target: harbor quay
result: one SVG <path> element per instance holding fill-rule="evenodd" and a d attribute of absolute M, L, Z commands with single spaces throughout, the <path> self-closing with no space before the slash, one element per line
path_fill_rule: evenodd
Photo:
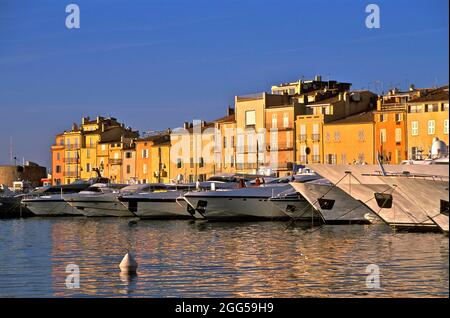
<path fill-rule="evenodd" d="M 80 124 L 74 123 L 70 129 L 56 135 L 51 151 L 52 165 L 49 181 L 52 185 L 18 195 L 7 194 L 5 185 L 2 205 L 3 215 L 72 216 L 89 216 L 136 217 L 142 219 L 203 219 L 211 221 L 258 220 L 294 220 L 318 224 L 385 224 L 399 230 L 448 233 L 448 86 L 421 89 L 411 85 L 408 91 L 393 89 L 385 94 L 379 95 L 367 90 L 351 90 L 351 84 L 327 80 L 317 76 L 311 80 L 303 80 L 271 86 L 272 91 L 235 97 L 235 105 L 226 107 L 226 115 L 213 121 L 196 120 L 185 122 L 181 127 L 141 134 L 113 117 L 83 117 Z"/>
<path fill-rule="evenodd" d="M 412 84 L 407 92 L 394 89 L 381 96 L 369 91 L 351 90 L 351 84 L 329 80 L 324 82 L 320 75 L 311 80 L 302 80 L 272 86 L 270 92 L 235 97 L 235 104 L 226 108 L 225 116 L 212 121 L 196 120 L 186 122 L 180 127 L 140 134 L 112 117 L 83 117 L 80 124 L 73 124 L 71 129 L 57 135 L 51 149 L 51 180 L 54 185 L 70 183 L 78 179 L 88 179 L 97 175 L 97 168 L 103 176 L 117 183 L 192 182 L 203 181 L 217 174 L 230 173 L 254 174 L 280 177 L 295 174 L 299 166 L 310 164 L 375 164 L 398 165 L 404 163 L 447 156 L 449 139 L 448 98 L 448 86 L 433 88 L 417 88 Z"/>

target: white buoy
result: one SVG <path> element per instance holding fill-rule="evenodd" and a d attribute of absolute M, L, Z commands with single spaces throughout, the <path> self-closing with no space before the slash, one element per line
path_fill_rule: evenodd
<path fill-rule="evenodd" d="M 133 257 L 130 253 L 127 253 L 124 257 L 119 265 L 121 272 L 132 273 L 136 273 L 138 265 L 134 258 Z"/>

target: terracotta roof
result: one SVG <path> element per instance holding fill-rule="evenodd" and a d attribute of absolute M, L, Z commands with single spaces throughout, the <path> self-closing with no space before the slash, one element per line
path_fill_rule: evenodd
<path fill-rule="evenodd" d="M 373 112 L 369 111 L 371 112 L 363 112 L 353 115 L 350 116 L 343 119 L 333 121 L 326 123 L 326 125 L 343 124 L 348 124 L 365 123 L 369 123 L 374 122 L 374 116 Z"/>
<path fill-rule="evenodd" d="M 435 89 L 428 92 L 424 95 L 410 100 L 409 103 L 416 103 L 431 102 L 444 101 L 448 101 L 449 99 L 449 86 L 448 85 Z"/>
<path fill-rule="evenodd" d="M 235 120 L 235 114 L 230 114 L 232 115 L 228 115 L 220 118 L 213 121 L 215 123 L 232 122 L 236 121 Z"/>

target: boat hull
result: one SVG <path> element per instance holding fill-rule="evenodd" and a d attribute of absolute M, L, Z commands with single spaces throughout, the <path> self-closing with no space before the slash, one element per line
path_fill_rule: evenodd
<path fill-rule="evenodd" d="M 287 219 L 290 217 L 266 197 L 250 198 L 252 197 L 238 197 L 202 196 L 198 195 L 192 196 L 187 195 L 185 198 L 189 205 L 195 209 L 202 211 L 201 213 L 207 220 L 240 220 L 253 219 L 268 220 Z"/>
<path fill-rule="evenodd" d="M 116 195 L 102 195 L 100 196 L 74 196 L 65 199 L 68 204 L 85 216 L 90 217 L 135 217 L 135 214 L 131 212 L 118 200 Z"/>
<path fill-rule="evenodd" d="M 73 216 L 79 216 L 84 215 L 76 209 L 71 206 L 61 198 L 57 199 L 53 198 L 38 198 L 36 199 L 26 199 L 22 200 L 22 204 L 31 211 L 34 215 L 41 216 L 66 216 L 64 215 Z"/>
<path fill-rule="evenodd" d="M 119 199 L 126 208 L 137 216 L 143 219 L 191 219 L 195 217 L 190 214 L 187 209 L 187 205 L 181 204 L 176 197 L 167 198 L 169 197 L 152 198 L 136 196 L 131 197 L 123 197 Z"/>

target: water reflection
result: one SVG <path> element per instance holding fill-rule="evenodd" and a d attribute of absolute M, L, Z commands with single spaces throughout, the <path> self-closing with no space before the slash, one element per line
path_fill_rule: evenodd
<path fill-rule="evenodd" d="M 136 224 L 130 224 L 128 219 L 106 218 L 96 219 L 82 218 L 40 219 L 33 218 L 19 221 L 10 232 L 18 240 L 24 236 L 33 236 L 32 247 L 17 251 L 0 246 L 0 254 L 11 256 L 0 260 L 0 295 L 19 296 L 100 296 L 133 297 L 138 296 L 161 297 L 341 297 L 349 296 L 366 297 L 391 297 L 448 296 L 448 239 L 440 234 L 393 233 L 387 226 L 367 226 L 357 225 L 312 227 L 308 224 L 293 222 L 233 222 L 229 223 L 194 221 L 140 221 Z M 50 273 L 38 272 L 39 277 L 18 275 L 12 279 L 10 259 L 25 254 L 29 262 L 49 264 Z M 139 265 L 137 275 L 131 276 L 120 273 L 118 266 L 127 251 L 133 252 Z M 366 287 L 366 266 L 374 263 L 380 267 L 381 279 L 381 289 L 373 290 Z M 67 273 L 65 269 L 68 264 L 77 264 L 80 269 L 80 289 L 67 289 L 65 283 Z M 12 227 L 13 223 L 1 222 L 0 231 Z M 30 287 L 37 280 L 50 282 L 47 286 L 40 284 Z M 43 261 L 41 249 L 50 255 Z M 25 269 L 16 263 L 16 273 Z M 40 226 L 34 226 L 32 222 L 40 222 Z"/>

